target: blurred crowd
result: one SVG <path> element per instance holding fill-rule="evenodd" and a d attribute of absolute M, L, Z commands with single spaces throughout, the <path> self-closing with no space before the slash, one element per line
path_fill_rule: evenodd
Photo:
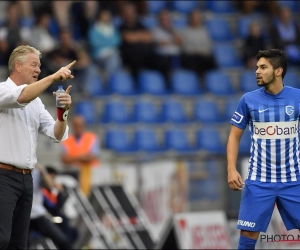
<path fill-rule="evenodd" d="M 159 70 L 168 81 L 170 71 L 180 67 L 195 71 L 201 77 L 206 71 L 218 68 L 213 51 L 213 42 L 205 24 L 205 14 L 203 10 L 194 9 L 188 13 L 184 13 L 187 17 L 187 24 L 179 29 L 175 26 L 173 21 L 174 11 L 167 5 L 155 14 L 157 24 L 147 27 L 141 20 L 149 14 L 147 1 L 1 1 L 0 24 L 0 65 L 6 66 L 10 52 L 19 44 L 30 44 L 42 52 L 42 77 L 54 72 L 60 67 L 67 64 L 71 61 L 77 60 L 74 70 L 75 79 L 79 84 L 73 84 L 74 90 L 83 93 L 84 89 L 84 84 L 94 72 L 99 72 L 104 79 L 108 79 L 113 72 L 122 69 L 129 70 L 135 78 L 139 71 L 145 68 Z M 240 1 L 234 3 L 236 9 L 243 15 L 249 15 L 258 10 L 266 14 L 271 21 L 267 31 L 265 24 L 255 21 L 250 23 L 248 35 L 243 40 L 242 58 L 246 68 L 253 68 L 255 63 L 255 56 L 258 50 L 270 46 L 286 50 L 292 63 L 299 65 L 300 61 L 300 33 L 299 26 L 295 20 L 289 7 L 281 6 L 275 1 L 260 2 L 256 1 Z"/>

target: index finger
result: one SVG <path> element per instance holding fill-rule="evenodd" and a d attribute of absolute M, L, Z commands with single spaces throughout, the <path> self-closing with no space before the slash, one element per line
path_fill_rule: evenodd
<path fill-rule="evenodd" d="M 69 69 L 76 63 L 76 60 L 75 60 L 66 66 L 65 67 Z"/>

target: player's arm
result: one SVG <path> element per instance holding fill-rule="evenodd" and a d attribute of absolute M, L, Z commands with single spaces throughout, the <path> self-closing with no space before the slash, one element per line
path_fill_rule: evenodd
<path fill-rule="evenodd" d="M 19 96 L 17 100 L 20 103 L 28 103 L 35 99 L 36 98 L 42 93 L 52 84 L 57 81 L 63 81 L 65 80 L 74 78 L 74 77 L 71 73 L 70 68 L 74 65 L 76 61 L 73 61 L 73 62 L 64 67 L 60 69 L 55 73 L 40 80 L 30 84 L 25 87 Z"/>
<path fill-rule="evenodd" d="M 231 128 L 228 140 L 227 146 L 227 150 L 228 178 L 228 183 L 231 189 L 236 190 L 241 190 L 244 183 L 241 176 L 238 172 L 236 168 L 236 165 L 238 154 L 240 140 L 244 131 L 244 130 L 241 129 L 231 124 Z"/>

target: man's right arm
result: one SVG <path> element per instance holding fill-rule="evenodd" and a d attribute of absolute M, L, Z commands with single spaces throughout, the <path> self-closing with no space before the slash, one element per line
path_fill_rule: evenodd
<path fill-rule="evenodd" d="M 71 74 L 70 67 L 74 65 L 76 61 L 73 61 L 73 62 L 64 67 L 60 69 L 55 73 L 40 80 L 30 84 L 25 87 L 19 96 L 17 100 L 20 103 L 28 103 L 30 102 L 36 98 L 42 93 L 53 83 L 60 80 L 63 81 L 65 80 L 74 78 L 75 77 Z"/>
<path fill-rule="evenodd" d="M 227 154 L 228 174 L 228 183 L 231 189 L 236 190 L 241 190 L 244 183 L 242 178 L 238 172 L 236 168 L 236 164 L 238 155 L 238 152 L 240 140 L 244 131 L 244 130 L 241 129 L 233 125 L 232 124 L 228 140 L 227 147 Z"/>

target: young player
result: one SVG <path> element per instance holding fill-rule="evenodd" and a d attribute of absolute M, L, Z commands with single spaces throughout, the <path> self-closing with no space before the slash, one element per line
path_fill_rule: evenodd
<path fill-rule="evenodd" d="M 243 95 L 231 120 L 231 128 L 228 140 L 227 149 L 228 173 L 228 182 L 231 189 L 236 190 L 243 190 L 237 227 L 241 232 L 238 249 L 254 249 L 260 232 L 266 232 L 274 207 L 276 203 L 287 230 L 300 228 L 300 200 L 299 153 L 299 132 L 300 90 L 283 85 L 283 79 L 287 70 L 287 57 L 284 51 L 276 49 L 259 51 L 257 58 L 257 68 L 256 72 L 257 84 L 261 88 Z M 240 138 L 248 124 L 251 136 L 251 144 L 248 176 L 245 183 L 236 169 L 236 163 Z"/>

